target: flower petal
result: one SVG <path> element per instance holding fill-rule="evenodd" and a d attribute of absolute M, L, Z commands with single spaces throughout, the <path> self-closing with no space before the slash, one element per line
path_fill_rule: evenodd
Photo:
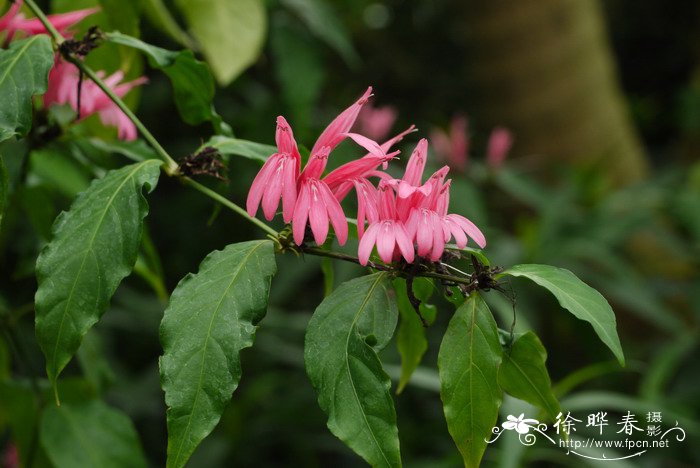
<path fill-rule="evenodd" d="M 343 245 L 346 243 L 348 235 L 348 227 L 347 220 L 340 204 L 333 194 L 328 186 L 321 180 L 318 184 L 329 218 L 335 232 L 339 245 Z"/>
<path fill-rule="evenodd" d="M 286 163 L 286 157 L 283 155 L 278 159 L 263 195 L 262 202 L 263 211 L 265 218 L 269 221 L 273 219 L 276 213 L 282 193 L 284 171 Z"/>
<path fill-rule="evenodd" d="M 484 248 L 486 245 L 486 240 L 483 234 L 476 225 L 466 218 L 460 215 L 456 214 L 447 215 L 451 220 L 459 225 L 477 244 L 480 248 Z"/>
<path fill-rule="evenodd" d="M 427 151 L 428 143 L 426 138 L 421 139 L 412 153 L 406 168 L 403 178 L 404 181 L 411 185 L 416 186 L 421 185 L 421 181 L 427 158 Z"/>
<path fill-rule="evenodd" d="M 312 179 L 309 184 L 310 201 L 309 218 L 309 222 L 316 244 L 321 245 L 325 242 L 328 234 L 328 228 L 329 224 L 328 214 L 319 185 L 318 181 Z"/>
<path fill-rule="evenodd" d="M 292 227 L 294 240 L 297 245 L 301 245 L 304 240 L 308 216 L 309 216 L 310 202 L 310 193 L 309 183 L 305 181 L 300 187 L 292 219 Z"/>
<path fill-rule="evenodd" d="M 382 157 L 387 155 L 382 149 L 379 144 L 372 140 L 362 135 L 355 133 L 343 133 L 343 136 L 349 137 L 359 145 L 366 149 L 370 154 Z"/>
<path fill-rule="evenodd" d="M 360 110 L 371 94 L 372 88 L 371 85 L 359 100 L 358 100 L 336 117 L 321 134 L 311 150 L 310 154 L 316 154 L 321 148 L 326 147 L 332 150 L 345 138 L 344 133 L 348 132 L 353 125 L 357 117 Z"/>
<path fill-rule="evenodd" d="M 270 156 L 256 176 L 249 191 L 246 204 L 247 213 L 251 216 L 255 216 L 259 205 L 266 189 L 268 188 L 271 178 L 274 174 L 275 167 L 280 156 L 281 155 L 277 153 L 271 156 Z"/>
<path fill-rule="evenodd" d="M 371 255 L 376 240 L 379 227 L 379 223 L 375 223 L 370 225 L 364 235 L 360 241 L 358 249 L 358 259 L 362 265 L 367 265 L 368 260 Z"/>
<path fill-rule="evenodd" d="M 395 238 L 393 224 L 391 221 L 380 221 L 377 237 L 377 250 L 380 257 L 385 263 L 389 263 L 392 261 L 395 244 Z"/>
<path fill-rule="evenodd" d="M 404 226 L 400 223 L 395 223 L 395 236 L 396 242 L 405 260 L 409 263 L 413 263 L 414 259 L 414 248 L 413 244 L 410 240 Z"/>
<path fill-rule="evenodd" d="M 296 181 L 298 173 L 297 162 L 287 160 L 284 170 L 282 181 L 283 186 L 282 190 L 283 212 L 283 218 L 285 223 L 289 223 L 292 219 L 297 196 L 297 192 Z"/>

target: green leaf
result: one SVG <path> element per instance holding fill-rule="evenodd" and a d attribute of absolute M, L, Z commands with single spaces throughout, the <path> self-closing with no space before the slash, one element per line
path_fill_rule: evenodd
<path fill-rule="evenodd" d="M 354 48 L 347 32 L 330 6 L 327 2 L 316 0 L 282 0 L 282 3 L 288 8 L 293 11 L 303 20 L 310 31 L 338 52 L 341 56 L 349 65 L 354 66 L 359 63 L 359 57 Z"/>
<path fill-rule="evenodd" d="M 397 338 L 397 345 L 401 358 L 401 374 L 396 392 L 398 394 L 402 392 L 420 363 L 424 354 L 428 348 L 428 342 L 425 335 L 426 331 L 407 295 L 407 283 L 402 277 L 393 281 L 393 285 L 396 292 L 398 309 L 401 317 Z M 413 282 L 413 291 L 417 299 L 421 301 L 419 309 L 424 319 L 430 324 L 434 322 L 437 310 L 435 306 L 425 303 L 432 295 L 434 287 L 431 281 L 426 278 L 415 278 Z"/>
<path fill-rule="evenodd" d="M 13 41 L 7 49 L 0 49 L 0 142 L 16 135 L 25 136 L 31 128 L 32 114 L 32 96 L 46 92 L 48 81 L 48 73 L 54 62 L 54 55 L 49 37 L 45 35 L 36 35 L 26 39 Z"/>
<path fill-rule="evenodd" d="M 469 255 L 474 255 L 480 263 L 481 263 L 485 266 L 490 266 L 490 260 L 486 256 L 481 249 L 469 247 L 460 248 L 455 244 L 446 244 L 445 247 L 446 249 L 459 251 L 465 254 L 464 257 L 469 258 Z"/>
<path fill-rule="evenodd" d="M 195 45 L 190 37 L 180 27 L 169 11 L 163 0 L 144 0 L 143 5 L 144 11 L 147 17 L 155 27 L 167 34 L 185 48 L 190 49 L 195 49 Z"/>
<path fill-rule="evenodd" d="M 41 180 L 56 189 L 70 199 L 74 198 L 77 194 L 85 190 L 89 185 L 89 177 L 85 170 L 71 157 L 59 148 L 48 146 L 32 151 L 29 156 L 30 160 L 31 173 Z"/>
<path fill-rule="evenodd" d="M 99 400 L 94 400 L 84 403 L 64 403 L 60 406 L 48 405 L 43 414 L 40 430 L 40 441 L 55 468 L 92 467 L 106 468 L 139 467 L 146 467 L 147 463 L 135 429 L 130 419 L 120 411 L 109 407 Z"/>
<path fill-rule="evenodd" d="M 148 208 L 142 192 L 144 187 L 151 192 L 158 181 L 160 161 L 150 160 L 109 172 L 104 178 L 94 181 L 87 190 L 78 196 L 69 210 L 58 216 L 53 227 L 53 239 L 40 254 L 36 266 L 38 289 L 35 297 L 36 309 L 36 333 L 38 342 L 46 358 L 46 371 L 54 387 L 57 377 L 77 350 L 84 335 L 96 323 L 107 308 L 110 300 L 121 280 L 130 273 L 136 260 L 143 224 Z"/>
<path fill-rule="evenodd" d="M 515 265 L 497 276 L 525 277 L 550 291 L 557 299 L 562 307 L 570 311 L 574 316 L 591 324 L 601 340 L 605 344 L 610 348 L 620 364 L 624 366 L 625 361 L 623 352 L 616 329 L 616 321 L 614 313 L 607 301 L 600 293 L 583 282 L 568 270 L 547 265 L 529 264 Z"/>
<path fill-rule="evenodd" d="M 98 138 L 81 138 L 70 141 L 80 152 L 80 154 L 91 160 L 96 164 L 103 165 L 110 155 L 114 154 L 122 156 L 134 162 L 141 162 L 150 159 L 159 159 L 153 148 L 142 140 L 124 141 L 116 140 L 112 141 L 108 141 Z"/>
<path fill-rule="evenodd" d="M 2 227 L 2 222 L 4 213 L 5 213 L 9 190 L 9 177 L 8 173 L 7 168 L 4 163 L 2 155 L 0 153 L 0 230 Z"/>
<path fill-rule="evenodd" d="M 513 343 L 511 348 L 504 353 L 503 360 L 498 373 L 498 382 L 502 389 L 514 397 L 528 402 L 544 410 L 554 420 L 560 412 L 560 405 L 553 393 L 549 376 L 545 364 L 547 357 L 546 350 L 537 336 L 531 331 L 518 336 Z"/>
<path fill-rule="evenodd" d="M 257 323 L 265 316 L 271 279 L 276 270 L 273 245 L 269 239 L 228 245 L 224 250 L 211 253 L 202 263 L 197 274 L 187 275 L 178 285 L 174 291 L 160 327 L 160 335 L 164 353 L 160 361 L 161 380 L 167 407 L 168 443 L 167 467 L 183 467 L 196 447 L 215 427 L 239 382 L 241 376 L 240 351 L 252 345 Z"/>
<path fill-rule="evenodd" d="M 438 364 L 441 387 L 440 391 L 448 429 L 460 452 L 467 467 L 478 467 L 487 445 L 485 438 L 491 434 L 491 429 L 497 423 L 498 412 L 502 399 L 502 393 L 498 385 L 497 375 L 502 353 L 496 324 L 488 307 L 478 293 L 473 293 L 463 305 L 459 307 L 449 324 L 439 351 Z"/>
<path fill-rule="evenodd" d="M 138 39 L 116 32 L 106 34 L 107 41 L 135 48 L 145 53 L 151 66 L 161 70 L 168 76 L 172 84 L 177 108 L 182 119 L 189 124 L 196 125 L 206 121 L 216 121 L 221 119 L 214 110 L 212 104 L 215 92 L 215 85 L 209 69 L 206 64 L 197 60 L 189 49 L 177 52 L 164 49 L 146 43 Z"/>
<path fill-rule="evenodd" d="M 245 157 L 262 163 L 266 162 L 271 155 L 277 152 L 277 148 L 273 146 L 235 138 L 216 135 L 203 145 L 203 147 L 212 147 L 216 149 L 223 155 L 232 155 Z"/>
<path fill-rule="evenodd" d="M 212 69 L 217 80 L 222 86 L 230 83 L 249 66 L 254 63 L 260 53 L 266 36 L 267 23 L 265 7 L 262 0 L 176 0 L 176 5 L 180 10 L 189 26 L 190 31 L 198 43 Z"/>
<path fill-rule="evenodd" d="M 397 320 L 397 311 L 393 298 L 389 295 L 390 281 L 384 272 L 357 278 L 342 284 L 318 306 L 308 325 L 306 336 L 304 357 L 307 374 L 318 394 L 319 405 L 328 415 L 328 428 L 335 435 L 373 466 L 400 466 L 401 462 L 395 409 L 390 391 L 391 383 L 376 353 L 384 348 L 393 335 Z"/>

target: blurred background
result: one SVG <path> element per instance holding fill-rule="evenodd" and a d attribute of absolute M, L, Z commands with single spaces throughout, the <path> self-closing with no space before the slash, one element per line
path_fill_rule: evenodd
<path fill-rule="evenodd" d="M 366 134 L 382 141 L 415 123 L 419 130 L 401 142 L 402 155 L 408 155 L 420 137 L 430 137 L 432 170 L 449 163 L 453 180 L 452 211 L 468 216 L 485 232 L 491 264 L 545 263 L 567 268 L 604 294 L 613 307 L 628 365 L 621 369 L 589 327 L 566 314 L 549 294 L 517 279 L 505 285 L 509 294 L 487 293 L 502 329 L 511 327 L 514 297 L 518 331 L 534 329 L 549 352 L 548 368 L 562 407 L 579 416 L 603 410 L 612 415 L 661 411 L 669 427 L 676 420 L 687 431 L 687 440 L 618 466 L 700 466 L 700 360 L 698 355 L 700 302 L 700 2 L 651 0 L 421 1 L 226 0 L 56 1 L 42 3 L 54 13 L 101 4 L 104 12 L 82 22 L 79 31 L 97 23 L 106 31 L 117 29 L 171 50 L 191 46 L 210 64 L 217 79 L 216 108 L 237 137 L 274 145 L 275 116 L 287 117 L 299 142 L 309 148 L 327 123 L 372 84 L 375 96 L 357 123 Z M 99 394 L 132 416 L 152 465 L 161 466 L 165 458 L 165 418 L 157 368 L 158 327 L 168 292 L 211 251 L 262 234 L 230 212 L 220 212 L 209 200 L 164 177 L 151 197 L 147 233 L 136 274 L 124 281 L 102 321 L 90 334 L 65 375 L 77 394 Z M 243 379 L 218 428 L 195 453 L 189 466 L 360 466 L 362 462 L 330 434 L 302 365 L 305 323 L 325 293 L 320 259 L 280 256 L 269 309 L 253 348 L 243 352 Z M 43 156 L 31 153 L 29 185 L 16 195 L 19 207 L 7 216 L 0 241 L 0 307 L 13 319 L 18 335 L 26 337 L 29 366 L 20 369 L 0 340 L 0 374 L 42 375 L 43 361 L 33 339 L 34 262 L 55 217 L 91 175 L 73 149 L 54 158 L 55 167 L 41 171 Z M 438 319 L 428 331 L 430 347 L 411 384 L 396 399 L 403 458 L 410 467 L 460 466 L 460 458 L 447 432 L 439 398 L 436 364 L 439 341 L 452 314 L 451 305 L 436 296 Z M 150 83 L 128 97 L 139 115 L 172 155 L 187 156 L 214 133 L 210 125 L 188 126 L 179 119 L 166 76 L 149 68 L 138 54 L 105 44 L 88 57 L 95 67 L 111 71 L 123 68 L 131 78 L 146 73 Z M 580 466 L 588 463 L 542 443 L 529 448 L 505 437 L 487 450 L 484 466 Z M 241 205 L 259 166 L 252 160 L 230 159 L 227 184 L 211 180 L 210 185 Z M 398 352 L 391 344 L 381 356 L 392 378 L 400 375 Z M 336 264 L 332 280 L 337 285 L 363 271 L 350 265 Z M 357 156 L 351 144 L 342 144 L 333 155 L 329 168 Z M 523 403 L 507 398 L 502 414 L 538 414 Z M 106 132 L 87 120 L 72 132 Z M 215 8 L 218 16 L 199 21 L 193 11 Z M 28 152 L 20 143 L 11 143 L 2 152 Z M 9 438 L 0 413 L 0 442 Z M 575 436 L 587 437 L 583 426 Z M 400 174 L 403 161 L 393 165 Z"/>

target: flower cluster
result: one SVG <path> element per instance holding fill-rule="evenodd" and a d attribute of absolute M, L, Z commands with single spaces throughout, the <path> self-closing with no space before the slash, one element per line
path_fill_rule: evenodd
<path fill-rule="evenodd" d="M 351 190 L 355 190 L 358 204 L 357 219 L 359 243 L 358 256 L 361 263 L 366 265 L 375 246 L 380 258 L 387 263 L 403 259 L 412 264 L 417 256 L 436 262 L 442 256 L 446 243 L 453 238 L 460 249 L 465 247 L 469 237 L 483 248 L 486 242 L 482 232 L 470 221 L 461 215 L 448 213 L 451 180 L 445 180 L 450 167 L 444 166 L 423 182 L 423 175 L 427 159 L 428 143 L 426 139 L 421 139 L 409 159 L 402 179 L 396 179 L 382 171 L 400 151 L 390 152 L 391 148 L 407 134 L 414 130 L 413 126 L 380 145 L 363 135 L 349 132 L 363 106 L 371 95 L 371 86 L 361 98 L 340 114 L 322 133 L 312 148 L 307 164 L 301 171 L 301 157 L 291 128 L 283 116 L 278 117 L 276 135 L 277 152 L 270 156 L 252 183 L 247 200 L 247 211 L 253 217 L 261 204 L 264 216 L 268 221 L 273 219 L 281 201 L 283 221 L 291 223 L 294 241 L 300 246 L 305 240 L 306 229 L 309 224 L 315 242 L 320 245 L 325 242 L 331 224 L 341 246 L 346 242 L 348 235 L 348 223 L 340 203 Z M 334 170 L 323 176 L 329 155 L 344 138 L 349 138 L 367 151 L 365 155 Z M 379 179 L 377 185 L 371 182 L 371 178 Z"/>
<path fill-rule="evenodd" d="M 80 85 L 79 70 L 72 64 L 65 61 L 57 54 L 48 78 L 48 88 L 43 100 L 45 107 L 58 104 L 68 104 L 83 119 L 93 114 L 97 114 L 104 125 L 116 127 L 118 131 L 118 138 L 125 140 L 134 140 L 138 135 L 133 123 L 103 91 L 92 81 L 86 80 Z M 5 14 L 0 19 L 0 31 L 5 33 L 5 44 L 8 44 L 18 33 L 27 36 L 47 33 L 44 25 L 36 18 L 27 19 L 20 11 L 22 0 L 16 0 Z M 87 17 L 97 12 L 97 7 L 48 16 L 49 21 L 62 35 L 71 37 L 70 28 Z M 146 82 L 147 78 L 141 77 L 126 83 L 122 83 L 124 76 L 122 72 L 118 71 L 106 78 L 103 71 L 96 72 L 118 96 L 122 97 L 133 88 Z"/>

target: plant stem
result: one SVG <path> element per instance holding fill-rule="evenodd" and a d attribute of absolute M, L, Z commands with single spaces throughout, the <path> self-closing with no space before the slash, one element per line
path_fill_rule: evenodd
<path fill-rule="evenodd" d="M 267 233 L 275 237 L 278 237 L 278 232 L 260 220 L 254 217 L 252 217 L 242 208 L 228 199 L 211 189 L 193 180 L 188 177 L 182 176 L 181 181 L 185 184 L 204 194 L 240 215 L 241 216 L 262 229 Z"/>
<path fill-rule="evenodd" d="M 326 257 L 354 263 L 361 265 L 359 258 L 338 252 L 324 250 L 317 247 L 304 247 L 300 249 L 302 252 L 317 256 Z M 369 261 L 368 261 L 366 266 L 377 270 L 388 271 L 393 270 L 390 266 Z"/>
<path fill-rule="evenodd" d="M 366 266 L 377 270 L 386 271 L 394 271 L 399 275 L 405 277 L 424 277 L 443 280 L 460 284 L 472 284 L 471 277 L 462 277 L 430 271 L 422 271 L 415 273 L 405 272 L 401 270 L 393 268 L 389 265 L 368 261 Z M 302 252 L 317 256 L 321 256 L 358 264 L 361 264 L 358 258 L 338 252 L 324 250 L 316 247 L 305 247 L 300 249 Z"/>

